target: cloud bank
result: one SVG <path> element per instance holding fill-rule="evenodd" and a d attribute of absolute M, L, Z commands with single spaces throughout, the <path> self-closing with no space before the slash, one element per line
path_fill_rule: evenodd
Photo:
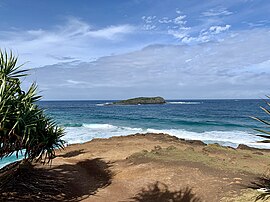
<path fill-rule="evenodd" d="M 202 4 L 195 1 L 188 1 L 168 3 L 153 1 L 151 9 L 146 9 L 149 2 L 139 1 L 116 5 L 115 10 L 111 10 L 111 6 L 99 8 L 104 12 L 76 13 L 76 17 L 66 17 L 60 21 L 54 21 L 42 26 L 38 24 L 19 28 L 1 29 L 0 34 L 1 48 L 10 48 L 17 52 L 22 62 L 30 60 L 26 67 L 33 67 L 33 74 L 30 79 L 24 81 L 26 87 L 32 81 L 37 81 L 46 99 L 118 99 L 139 96 L 152 96 L 159 95 L 169 98 L 261 98 L 270 91 L 268 87 L 270 58 L 270 26 L 268 14 L 270 4 L 250 0 L 224 1 L 225 2 L 207 1 Z M 117 10 L 119 6 L 123 6 L 121 13 Z M 102 13 L 113 11 L 106 16 Z"/>
<path fill-rule="evenodd" d="M 159 95 L 169 98 L 259 98 L 270 92 L 267 84 L 270 79 L 270 29 L 259 29 L 232 33 L 221 41 L 215 42 L 209 42 L 192 45 L 152 45 L 144 48 L 138 51 L 112 56 L 102 57 L 93 62 L 83 62 L 77 61 L 57 64 L 35 69 L 31 79 L 36 81 L 40 84 L 40 88 L 47 99 L 75 99 L 79 98 L 90 99 L 118 99 L 139 96 L 152 96 Z M 219 28 L 213 28 L 212 31 L 217 31 Z"/>

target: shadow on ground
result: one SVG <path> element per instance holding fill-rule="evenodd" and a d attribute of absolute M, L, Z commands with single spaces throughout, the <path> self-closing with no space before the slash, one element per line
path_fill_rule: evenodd
<path fill-rule="evenodd" d="M 258 195 L 255 200 L 257 201 L 258 200 L 263 199 L 261 200 L 266 200 L 270 199 L 270 176 L 266 175 L 268 176 L 264 176 L 256 178 L 255 180 L 251 182 L 251 184 L 247 186 L 248 188 L 257 189 L 266 189 L 269 191 L 263 191 L 259 194 Z"/>
<path fill-rule="evenodd" d="M 68 158 L 77 156 L 81 154 L 85 153 L 83 149 L 79 150 L 77 150 L 65 153 L 66 154 L 60 155 L 59 156 L 59 157 Z"/>
<path fill-rule="evenodd" d="M 163 183 L 159 182 L 155 182 L 157 183 L 150 184 L 147 188 L 143 188 L 140 193 L 139 193 L 134 197 L 130 199 L 130 201 L 135 202 L 200 202 L 203 201 L 199 198 L 193 193 L 191 188 L 187 187 L 183 189 L 176 191 L 171 191 L 169 190 L 167 185 Z"/>
<path fill-rule="evenodd" d="M 1 187 L 0 192 L 0 201 L 57 201 L 79 201 L 91 195 L 93 195 L 97 192 L 99 188 L 103 188 L 111 184 L 113 176 L 112 172 L 110 170 L 111 164 L 104 161 L 101 159 L 97 158 L 95 159 L 87 160 L 76 163 L 78 164 L 72 165 L 66 164 L 46 169 L 44 168 L 36 168 L 32 166 L 28 166 L 27 168 L 21 168 L 17 170 L 4 186 Z M 3 180 L 1 176 L 0 179 L 0 183 Z"/>

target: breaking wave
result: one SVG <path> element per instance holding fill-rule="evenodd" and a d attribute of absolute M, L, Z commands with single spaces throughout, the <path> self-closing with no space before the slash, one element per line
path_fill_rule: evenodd
<path fill-rule="evenodd" d="M 225 146 L 229 146 L 236 147 L 240 144 L 247 144 L 245 145 L 261 148 L 270 148 L 270 144 L 258 143 L 256 142 L 262 139 L 249 132 L 235 130 L 231 131 L 215 131 L 195 132 L 189 131 L 182 129 L 158 129 L 146 128 L 148 129 L 141 128 L 118 126 L 113 125 L 109 124 L 82 124 L 82 127 L 66 127 L 67 134 L 63 138 L 70 144 L 77 143 L 81 143 L 92 140 L 94 138 L 107 138 L 115 136 L 126 136 L 131 134 L 140 133 L 165 133 L 181 138 L 187 139 L 200 140 L 206 143 L 218 143 Z"/>
<path fill-rule="evenodd" d="M 196 104 L 194 105 L 198 104 L 202 104 L 202 102 L 167 102 L 170 104 L 174 104 L 187 105 Z"/>

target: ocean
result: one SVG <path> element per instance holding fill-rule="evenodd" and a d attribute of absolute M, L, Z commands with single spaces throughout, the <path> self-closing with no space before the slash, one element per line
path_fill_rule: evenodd
<path fill-rule="evenodd" d="M 167 100 L 167 104 L 161 105 L 136 105 L 124 106 L 108 105 L 104 104 L 113 102 L 112 100 L 104 101 L 105 100 L 85 101 L 41 101 L 38 103 L 40 107 L 46 109 L 46 113 L 55 119 L 58 124 L 65 128 L 66 134 L 63 139 L 69 144 L 77 143 L 81 143 L 92 140 L 94 138 L 108 138 L 114 136 L 123 136 L 131 134 L 152 132 L 155 133 L 167 133 L 181 138 L 201 140 L 206 143 L 218 143 L 222 145 L 236 147 L 240 144 L 244 144 L 255 147 L 262 148 L 270 148 L 270 144 L 258 143 L 256 141 L 263 140 L 255 135 L 259 133 L 254 130 L 254 128 L 268 129 L 264 125 L 250 118 L 250 116 L 256 116 L 268 120 L 270 117 L 258 107 L 266 105 L 264 101 L 260 99 L 256 100 L 237 100 Z M 14 156 L 0 160 L 0 167 L 4 166 L 16 158 Z"/>

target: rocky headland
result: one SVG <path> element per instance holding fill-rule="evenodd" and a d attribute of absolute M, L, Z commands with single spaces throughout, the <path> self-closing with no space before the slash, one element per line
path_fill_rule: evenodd
<path fill-rule="evenodd" d="M 186 140 L 165 134 L 148 133 L 102 139 L 95 139 L 87 143 L 70 145 L 65 150 L 57 151 L 57 158 L 53 160 L 52 164 L 36 164 L 31 167 L 20 169 L 5 186 L 1 186 L 4 170 L 0 174 L 0 201 L 68 201 L 105 202 L 118 201 L 141 202 L 147 201 L 164 202 L 168 201 L 181 202 L 238 202 L 254 201 L 260 193 L 255 189 L 269 186 L 270 180 L 269 176 L 270 154 L 269 150 L 256 149 L 241 145 L 237 148 L 225 147 L 215 144 L 206 144 L 197 140 Z"/>

